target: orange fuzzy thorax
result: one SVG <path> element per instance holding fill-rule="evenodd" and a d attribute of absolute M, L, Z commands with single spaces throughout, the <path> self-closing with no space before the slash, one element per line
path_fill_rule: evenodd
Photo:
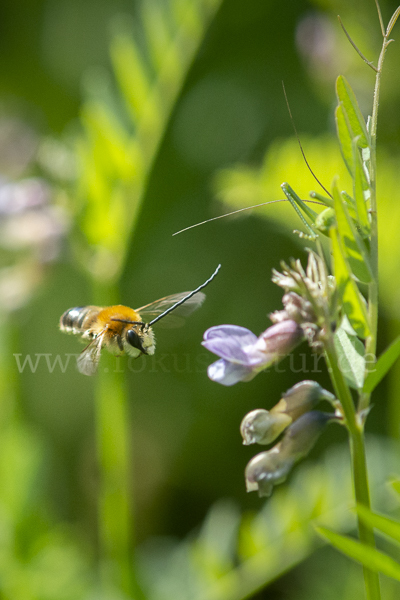
<path fill-rule="evenodd" d="M 115 306 L 106 307 L 98 313 L 96 320 L 96 328 L 100 331 L 107 326 L 108 332 L 111 334 L 121 334 L 122 331 L 128 324 L 114 319 L 121 319 L 127 321 L 138 322 L 142 321 L 140 315 L 131 308 L 121 305 L 113 305 Z"/>

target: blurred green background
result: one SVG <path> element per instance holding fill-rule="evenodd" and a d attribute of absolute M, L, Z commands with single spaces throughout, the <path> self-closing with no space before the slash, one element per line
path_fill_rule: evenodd
<path fill-rule="evenodd" d="M 256 407 L 270 408 L 300 377 L 301 357 L 248 383 L 226 388 L 207 380 L 206 367 L 214 358 L 200 346 L 204 330 L 213 325 L 232 322 L 260 333 L 269 325 L 267 314 L 281 307 L 281 291 L 270 282 L 271 269 L 292 256 L 304 257 L 307 244 L 291 233 L 299 225 L 288 206 L 270 206 L 242 217 L 216 221 L 172 237 L 177 230 L 230 210 L 283 196 L 278 185 L 286 179 L 302 197 L 315 187 L 296 145 L 282 90 L 283 79 L 296 124 L 312 167 L 327 186 L 341 167 L 334 137 L 335 79 L 340 72 L 350 80 L 365 115 L 371 110 L 374 75 L 351 48 L 337 23 L 337 13 L 370 61 L 376 59 L 382 41 L 373 1 L 225 1 L 215 4 L 207 18 L 194 17 L 188 36 L 196 40 L 191 61 L 183 65 L 161 125 L 139 182 L 131 185 L 128 159 L 124 198 L 142 197 L 133 218 L 134 232 L 124 231 L 124 209 L 115 222 L 103 215 L 101 203 L 86 210 L 85 190 L 91 186 L 82 148 L 90 137 L 90 103 L 102 103 L 115 119 L 115 139 L 134 139 L 135 131 L 113 76 L 109 40 L 127 32 L 146 50 L 146 34 L 140 4 L 132 1 L 85 0 L 3 1 L 0 10 L 2 65 L 0 72 L 0 175 L 4 186 L 38 176 L 49 184 L 51 202 L 58 208 L 55 231 L 48 235 L 57 247 L 53 254 L 38 257 L 36 239 L 22 247 L 4 242 L 0 283 L 2 383 L 0 483 L 0 599 L 100 598 L 95 567 L 98 553 L 97 504 L 100 472 L 96 455 L 95 379 L 80 375 L 71 361 L 64 374 L 57 366 L 51 373 L 42 357 L 35 372 L 18 373 L 14 352 L 22 355 L 75 353 L 81 350 L 78 341 L 58 332 L 58 317 L 69 307 L 97 303 L 111 277 L 120 302 L 135 308 L 163 296 L 195 288 L 221 263 L 221 272 L 207 290 L 207 302 L 179 329 L 157 329 L 156 356 L 120 364 L 128 379 L 129 428 L 134 443 L 128 470 L 134 483 L 135 541 L 145 598 L 239 598 L 256 594 L 259 599 L 355 597 L 359 571 L 327 548 L 311 557 L 316 540 L 279 564 L 265 577 L 261 566 L 251 571 L 246 593 L 233 583 L 220 591 L 178 586 L 179 566 L 165 566 L 173 548 L 185 553 L 217 501 L 216 530 L 238 514 L 255 515 L 270 503 L 282 520 L 282 535 L 290 529 L 283 491 L 281 505 L 246 493 L 242 471 L 255 450 L 242 447 L 238 425 L 245 414 Z M 397 41 L 389 49 L 383 80 L 378 136 L 381 170 L 377 176 L 382 239 L 381 350 L 399 332 L 398 251 L 400 140 L 400 47 Z M 379 386 L 368 430 L 381 436 L 382 447 L 400 434 L 397 373 Z M 288 495 L 291 486 L 320 485 L 323 455 L 345 442 L 344 432 L 331 428 L 318 443 L 310 462 L 316 470 L 283 485 Z M 257 543 L 227 564 L 212 562 L 218 535 L 191 569 L 208 572 L 210 587 L 250 555 L 257 557 Z M 90 262 L 102 236 L 99 223 L 125 242 L 119 275 L 113 278 L 113 261 L 101 254 L 92 270 Z M 157 18 L 175 3 L 145 1 L 156 40 L 161 38 Z M 385 22 L 396 8 L 395 2 L 381 2 Z M 326 573 L 327 563 L 346 575 L 333 581 Z M 276 581 L 277 576 L 310 554 L 307 562 Z M 11 237 L 2 201 L 4 239 Z M 110 159 L 106 155 L 100 168 L 107 180 Z M 183 0 L 175 5 L 199 7 L 202 2 Z M 28 289 L 21 292 L 17 266 Z M 155 584 L 147 573 L 158 573 L 160 590 Z M 317 379 L 330 389 L 325 371 Z M 121 599 L 116 589 L 103 597 Z M 271 553 L 277 542 L 268 542 Z M 32 232 L 34 223 L 23 224 Z"/>

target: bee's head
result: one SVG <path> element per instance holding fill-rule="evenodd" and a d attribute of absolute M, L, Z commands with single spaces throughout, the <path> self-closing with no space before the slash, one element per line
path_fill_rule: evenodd
<path fill-rule="evenodd" d="M 131 356 L 137 357 L 139 355 L 137 350 L 141 353 L 151 355 L 155 353 L 155 343 L 153 331 L 149 325 L 144 323 L 141 323 L 126 330 L 126 341 L 127 343 L 125 349 L 127 353 Z"/>

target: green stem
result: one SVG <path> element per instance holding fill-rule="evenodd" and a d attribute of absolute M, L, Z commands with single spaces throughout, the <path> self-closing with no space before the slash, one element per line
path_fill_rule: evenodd
<path fill-rule="evenodd" d="M 356 502 L 370 508 L 370 499 L 366 458 L 362 420 L 357 415 L 350 390 L 340 369 L 337 354 L 331 337 L 327 342 L 325 348 L 326 359 L 330 375 L 337 397 L 341 403 L 349 436 L 354 490 Z M 380 600 L 379 575 L 364 566 L 364 576 L 367 600 Z M 360 541 L 375 548 L 375 540 L 373 530 L 358 518 L 358 528 Z"/>
<path fill-rule="evenodd" d="M 362 426 L 355 432 L 350 434 L 350 444 L 353 478 L 356 502 L 370 509 L 370 499 L 367 470 L 364 437 Z M 378 600 L 381 598 L 380 591 L 379 574 L 365 567 L 363 568 L 367 600 Z M 375 547 L 375 539 L 373 529 L 368 526 L 358 519 L 358 528 L 360 541 L 372 547 Z"/>
<path fill-rule="evenodd" d="M 386 36 L 384 36 L 381 52 L 379 57 L 375 82 L 373 106 L 370 129 L 371 146 L 370 167 L 370 177 L 371 197 L 370 201 L 371 225 L 370 256 L 372 273 L 373 277 L 368 290 L 368 311 L 371 334 L 366 342 L 366 353 L 369 358 L 374 357 L 374 361 L 368 361 L 367 367 L 372 368 L 376 359 L 376 352 L 378 321 L 378 283 L 379 279 L 378 272 L 378 231 L 377 208 L 376 181 L 376 149 L 377 125 L 382 71 L 385 54 L 389 43 Z M 370 394 L 360 394 L 359 405 L 359 411 L 365 410 L 370 405 Z"/>
<path fill-rule="evenodd" d="M 103 355 L 95 391 L 96 411 L 97 448 L 100 471 L 100 485 L 98 515 L 101 570 L 103 588 L 123 590 L 127 595 L 131 592 L 131 555 L 130 541 L 132 530 L 132 513 L 130 500 L 129 447 L 126 393 L 123 379 L 120 373 L 115 372 L 115 357 Z"/>
<path fill-rule="evenodd" d="M 138 592 L 133 568 L 132 549 L 133 521 L 131 464 L 132 456 L 131 448 L 132 442 L 129 424 L 127 389 L 124 372 L 118 366 L 117 359 L 103 349 L 95 390 L 95 406 L 97 449 L 100 482 L 99 487 L 98 515 L 101 588 L 111 594 L 117 590 L 121 591 L 129 597 Z M 95 303 L 101 305 L 111 305 L 116 303 L 118 292 L 115 285 L 97 285 L 94 290 Z"/>
<path fill-rule="evenodd" d="M 345 417 L 346 425 L 351 435 L 357 431 L 356 414 L 353 399 L 349 388 L 340 369 L 337 354 L 334 345 L 332 337 L 325 343 L 325 355 L 328 369 L 337 398 L 340 400 L 343 410 L 343 416 Z"/>

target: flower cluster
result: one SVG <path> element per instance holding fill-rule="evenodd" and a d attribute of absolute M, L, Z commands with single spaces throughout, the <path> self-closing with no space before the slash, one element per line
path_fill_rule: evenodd
<path fill-rule="evenodd" d="M 263 444 L 268 444 L 274 441 L 286 427 L 298 419 L 304 414 L 312 409 L 319 401 L 324 400 L 334 403 L 336 398 L 329 392 L 325 390 L 315 381 L 306 380 L 295 385 L 282 395 L 281 399 L 270 411 L 263 409 L 257 409 L 252 411 L 245 416 L 242 422 L 240 429 L 244 445 L 249 445 L 254 443 Z"/>
<path fill-rule="evenodd" d="M 248 445 L 253 443 L 268 444 L 272 442 L 284 431 L 283 439 L 269 450 L 257 454 L 247 465 L 245 474 L 247 490 L 251 491 L 258 490 L 260 496 L 270 496 L 273 486 L 284 481 L 294 464 L 309 453 L 327 423 L 338 418 L 334 413 L 327 413 L 311 410 L 319 401 L 326 400 L 335 405 L 336 399 L 331 393 L 324 389 L 316 381 L 304 381 L 295 385 L 284 394 L 279 402 L 270 411 L 259 409 L 252 411 L 245 416 L 240 427 L 244 445 Z"/>
<path fill-rule="evenodd" d="M 258 491 L 259 496 L 270 496 L 274 486 L 284 481 L 294 464 L 309 453 L 328 422 L 337 418 L 331 413 L 326 413 L 318 411 L 312 411 L 305 414 L 292 424 L 285 432 L 283 439 L 270 450 L 257 454 L 248 464 L 245 471 L 245 475 L 247 491 Z"/>
<path fill-rule="evenodd" d="M 321 350 L 327 333 L 331 328 L 336 316 L 336 293 L 334 279 L 328 275 L 324 261 L 315 252 L 309 251 L 307 269 L 303 269 L 300 261 L 292 261 L 290 267 L 282 262 L 282 273 L 274 270 L 272 281 L 284 289 L 283 310 L 273 312 L 269 317 L 274 324 L 258 336 L 246 328 L 234 325 L 224 325 L 212 327 L 205 332 L 202 345 L 221 358 L 208 367 L 208 376 L 212 380 L 227 386 L 249 381 L 259 373 L 282 359 L 305 339 L 315 351 Z M 294 464 L 309 452 L 327 423 L 333 420 L 341 421 L 341 413 L 338 409 L 338 401 L 315 381 L 304 381 L 289 389 L 271 410 L 259 409 L 251 411 L 242 421 L 241 432 L 244 444 L 271 444 L 283 432 L 282 440 L 270 449 L 255 456 L 248 464 L 245 475 L 247 491 L 258 490 L 260 495 L 269 496 L 274 486 L 284 480 Z M 328 413 L 311 410 L 322 400 L 328 400 L 337 412 Z"/>
<path fill-rule="evenodd" d="M 209 366 L 208 371 L 209 378 L 229 387 L 240 381 L 250 381 L 261 371 L 277 363 L 290 353 L 301 341 L 306 340 L 317 351 L 321 349 L 326 330 L 330 323 L 330 314 L 334 313 L 335 293 L 334 281 L 327 273 L 325 264 L 318 255 L 310 251 L 306 272 L 299 261 L 294 261 L 290 267 L 282 263 L 283 272 L 273 271 L 273 282 L 286 290 L 282 300 L 284 309 L 269 314 L 273 325 L 258 336 L 246 328 L 234 325 L 215 326 L 207 330 L 204 335 L 203 346 L 218 356 L 219 360 Z"/>
<path fill-rule="evenodd" d="M 328 275 L 325 263 L 315 252 L 309 251 L 308 261 L 306 270 L 304 270 L 299 260 L 293 261 L 290 266 L 282 262 L 282 273 L 273 270 L 272 281 L 285 290 L 285 294 L 282 300 L 285 310 L 273 312 L 270 316 L 271 320 L 276 323 L 291 319 L 295 320 L 301 327 L 305 337 L 311 346 L 316 350 L 321 349 L 326 332 L 336 314 L 336 296 L 335 281 L 333 277 Z"/>

